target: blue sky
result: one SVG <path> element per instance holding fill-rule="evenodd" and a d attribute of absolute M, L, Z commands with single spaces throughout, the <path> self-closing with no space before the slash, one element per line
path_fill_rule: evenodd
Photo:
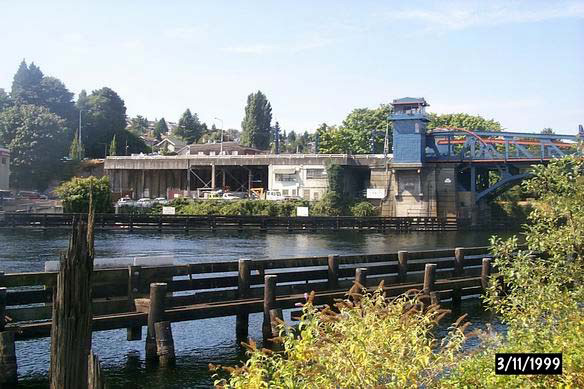
<path fill-rule="evenodd" d="M 538 131 L 547 126 L 564 133 L 576 133 L 578 123 L 584 123 L 584 1 L 360 1 L 126 1 L 12 1 L 0 0 L 0 19 L 3 35 L 0 63 L 0 86 L 8 91 L 20 60 L 34 61 L 47 74 L 60 78 L 73 93 L 109 86 L 123 96 L 130 116 L 138 115 L 175 121 L 187 107 L 211 125 L 216 117 L 223 118 L 225 128 L 239 128 L 248 94 L 260 88 L 272 103 L 274 119 L 286 130 L 312 130 L 320 123 L 338 124 L 353 108 L 377 106 L 403 96 L 424 96 L 431 105 L 430 110 L 438 113 L 465 112 L 499 120 L 508 130 Z"/>

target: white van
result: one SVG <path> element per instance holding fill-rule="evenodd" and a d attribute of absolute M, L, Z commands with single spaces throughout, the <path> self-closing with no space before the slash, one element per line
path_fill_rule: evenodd
<path fill-rule="evenodd" d="M 283 196 L 280 191 L 267 191 L 266 194 L 266 200 L 275 200 L 277 201 L 286 199 Z"/>

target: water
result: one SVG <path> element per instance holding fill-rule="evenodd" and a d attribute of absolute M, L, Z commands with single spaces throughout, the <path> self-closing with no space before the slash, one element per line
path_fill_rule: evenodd
<path fill-rule="evenodd" d="M 251 232 L 183 233 L 97 232 L 96 237 L 96 257 L 101 258 L 130 258 L 138 256 L 173 255 L 179 263 L 233 260 L 240 258 L 281 258 L 336 254 L 377 253 L 447 248 L 459 246 L 487 246 L 491 232 L 423 232 L 382 234 L 349 231 L 327 233 L 267 233 Z M 172 369 L 158 369 L 146 365 L 144 355 L 144 341 L 127 342 L 125 329 L 93 333 L 93 348 L 100 358 L 110 388 L 205 388 L 213 385 L 208 369 L 208 363 L 234 365 L 243 358 L 243 351 L 235 339 L 235 317 L 227 317 L 172 324 L 178 365 Z M 53 231 L 46 232 L 19 230 L 14 231 L 0 230 L 0 270 L 7 272 L 44 271 L 44 261 L 59 259 L 59 253 L 68 246 L 68 233 Z M 23 388 L 46 388 L 49 359 L 49 338 L 16 343 L 17 350 L 19 379 Z M 471 312 L 470 320 L 480 327 L 490 320 L 477 305 L 471 303 L 464 309 Z M 261 339 L 261 314 L 252 314 L 250 318 L 250 337 Z"/>

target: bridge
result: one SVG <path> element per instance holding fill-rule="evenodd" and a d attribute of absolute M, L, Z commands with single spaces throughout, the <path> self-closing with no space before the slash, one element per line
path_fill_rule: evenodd
<path fill-rule="evenodd" d="M 488 207 L 488 202 L 508 189 L 532 175 L 531 170 L 533 165 L 544 164 L 552 159 L 572 155 L 582 156 L 583 152 L 584 129 L 580 125 L 578 135 L 507 132 L 476 132 L 461 128 L 437 128 L 433 130 L 427 130 L 428 117 L 425 110 L 428 105 L 424 98 L 404 98 L 392 101 L 394 110 L 390 118 L 393 124 L 394 153 L 391 165 L 396 176 L 395 183 L 398 188 L 420 188 L 418 192 L 410 190 L 410 196 L 417 199 L 406 201 L 402 208 L 409 209 L 417 203 L 437 203 L 438 212 L 445 209 L 465 219 L 476 219 L 478 213 Z M 423 186 L 432 176 L 432 172 L 442 172 L 442 176 L 433 179 L 434 190 L 429 190 L 426 198 Z M 449 189 L 445 184 L 451 184 Z"/>

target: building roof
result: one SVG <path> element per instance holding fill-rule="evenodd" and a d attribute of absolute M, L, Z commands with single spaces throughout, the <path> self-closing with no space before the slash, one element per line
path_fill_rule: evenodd
<path fill-rule="evenodd" d="M 176 149 L 183 148 L 187 145 L 186 142 L 185 142 L 178 138 L 173 136 L 164 136 L 162 140 L 155 145 L 156 147 L 160 147 L 163 143 L 167 142 L 172 144 Z"/>
<path fill-rule="evenodd" d="M 193 144 L 189 145 L 178 151 L 179 154 L 197 154 L 200 152 L 206 153 L 215 152 L 217 155 L 222 150 L 226 153 L 230 154 L 234 151 L 236 151 L 240 154 L 259 154 L 264 152 L 258 149 L 241 145 L 235 142 L 223 142 L 221 147 L 221 143 Z"/>
<path fill-rule="evenodd" d="M 419 104 L 423 106 L 427 106 L 429 105 L 425 100 L 424 98 L 420 98 L 404 97 L 406 98 L 402 98 L 393 100 L 392 105 L 417 105 Z"/>

